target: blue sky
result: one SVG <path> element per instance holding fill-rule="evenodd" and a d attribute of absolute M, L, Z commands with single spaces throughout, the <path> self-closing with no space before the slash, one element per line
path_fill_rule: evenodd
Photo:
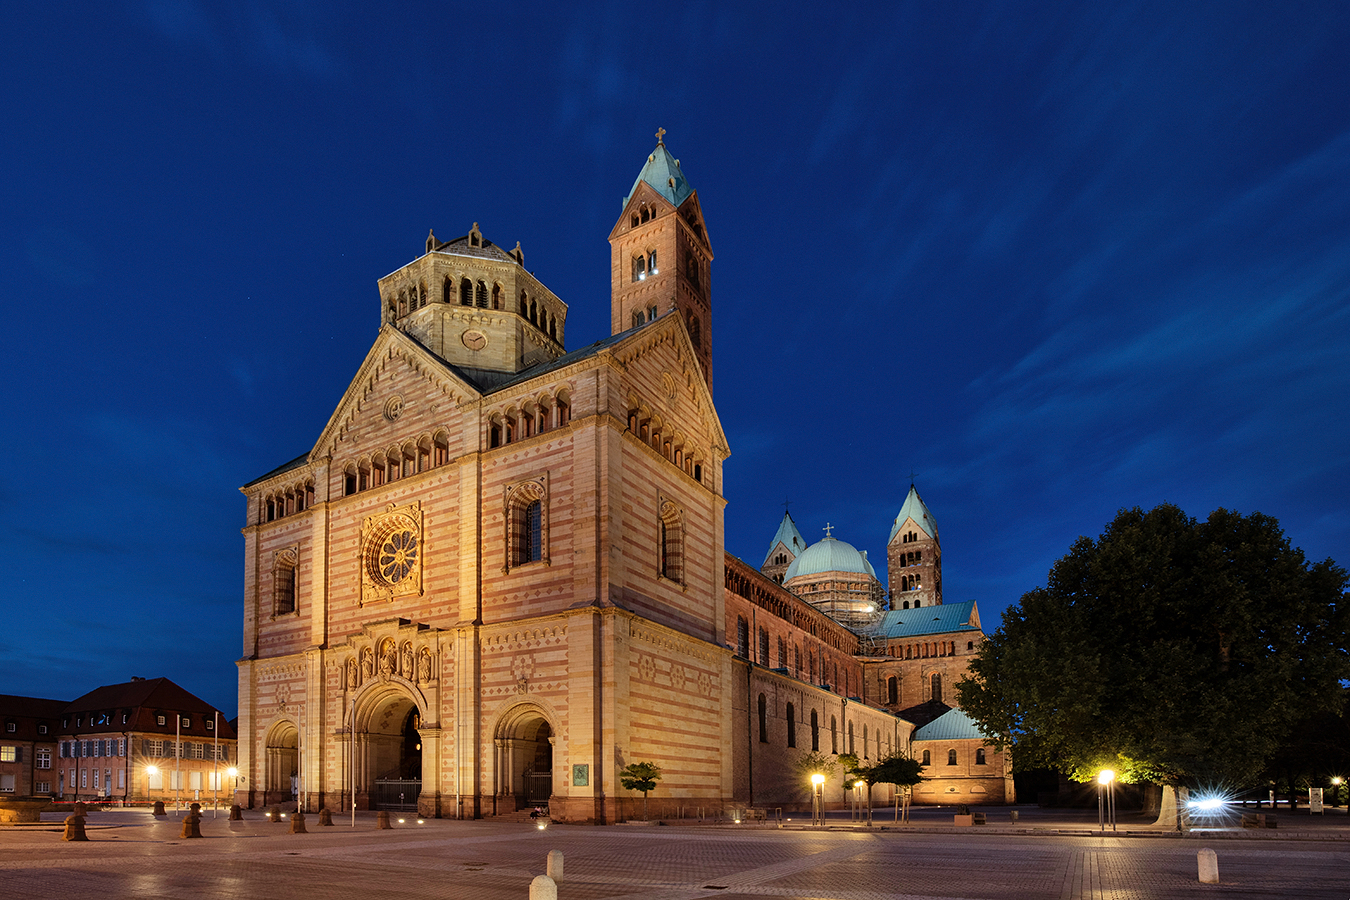
<path fill-rule="evenodd" d="M 524 249 L 527 266 L 569 305 L 569 350 L 608 334 L 608 233 L 660 127 L 700 198 L 712 244 L 715 401 L 728 435 L 726 538 L 728 550 L 758 566 L 787 501 L 805 537 L 817 540 L 824 525 L 877 560 L 912 473 L 942 532 L 946 599 L 978 599 L 987 629 L 1083 534 L 1096 536 L 1120 507 L 1175 502 L 1198 518 L 1218 507 L 1272 514 L 1311 559 L 1350 557 L 1350 374 L 1350 8 L 1342 3 L 1040 4 L 1010 3 L 785 4 L 771 18 L 745 4 L 401 4 L 377 16 L 360 4 L 147 2 L 55 8 L 12 3 L 1 15 L 0 286 L 8 313 L 0 435 L 11 456 L 0 478 L 0 522 L 11 575 L 1 583 L 0 692 L 71 698 L 100 684 L 165 674 L 233 715 L 243 612 L 243 483 L 310 449 L 379 328 L 376 279 L 420 255 L 428 228 L 447 240 L 479 223 L 487 239 Z"/>

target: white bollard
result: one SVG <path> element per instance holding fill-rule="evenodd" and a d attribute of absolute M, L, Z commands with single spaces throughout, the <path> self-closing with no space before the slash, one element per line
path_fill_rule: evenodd
<path fill-rule="evenodd" d="M 1201 883 L 1214 884 L 1219 883 L 1217 856 L 1214 850 L 1206 848 L 1199 851 L 1197 855 L 1199 880 Z"/>
<path fill-rule="evenodd" d="M 547 856 L 547 860 L 546 875 L 556 883 L 563 881 L 564 867 L 564 856 L 562 852 L 558 850 L 551 850 Z"/>
<path fill-rule="evenodd" d="M 557 887 L 553 879 L 546 875 L 541 875 L 534 878 L 531 883 L 529 894 L 530 900 L 557 900 Z"/>

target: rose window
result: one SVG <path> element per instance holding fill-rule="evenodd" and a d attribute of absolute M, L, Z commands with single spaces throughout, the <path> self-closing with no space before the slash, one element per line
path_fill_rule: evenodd
<path fill-rule="evenodd" d="M 379 579 L 390 585 L 397 584 L 406 578 L 415 565 L 418 551 L 417 535 L 410 529 L 404 528 L 386 536 L 379 546 L 376 562 L 376 574 Z"/>

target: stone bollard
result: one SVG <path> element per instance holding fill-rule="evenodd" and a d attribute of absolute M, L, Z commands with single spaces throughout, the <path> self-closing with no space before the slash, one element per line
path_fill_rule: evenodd
<path fill-rule="evenodd" d="M 87 806 L 85 802 L 81 801 L 76 801 L 72 807 L 72 814 L 84 817 L 88 815 Z"/>
<path fill-rule="evenodd" d="M 1209 884 L 1215 884 L 1219 883 L 1217 856 L 1214 850 L 1207 848 L 1201 850 L 1197 853 L 1199 882 Z"/>
<path fill-rule="evenodd" d="M 165 806 L 163 800 L 156 800 L 153 805 L 152 814 L 157 817 L 161 817 L 166 816 Z"/>
<path fill-rule="evenodd" d="M 268 809 L 267 814 L 268 818 L 274 823 L 280 823 L 282 820 L 281 811 L 280 807 L 274 805 Z"/>
<path fill-rule="evenodd" d="M 1019 814 L 1017 810 L 1010 810 L 1010 820 L 1013 825 L 1018 823 Z"/>
<path fill-rule="evenodd" d="M 302 812 L 296 812 L 291 817 L 291 825 L 289 834 L 299 834 L 308 833 L 305 824 L 305 818 Z"/>
<path fill-rule="evenodd" d="M 563 881 L 564 871 L 564 856 L 562 852 L 557 850 L 551 850 L 547 856 L 546 875 L 556 883 Z"/>
<path fill-rule="evenodd" d="M 387 811 L 377 811 L 377 830 L 388 830 L 392 828 L 390 821 L 389 815 Z"/>
<path fill-rule="evenodd" d="M 325 807 L 319 811 L 318 818 L 318 824 L 321 826 L 333 826 L 332 813 Z"/>
<path fill-rule="evenodd" d="M 190 808 L 189 811 L 182 821 L 182 825 L 181 838 L 185 839 L 192 838 L 201 838 L 200 823 L 201 817 L 199 804 L 193 803 Z"/>
<path fill-rule="evenodd" d="M 557 900 L 558 893 L 556 884 L 553 879 L 546 875 L 534 877 L 530 885 L 529 894 L 529 900 Z"/>
<path fill-rule="evenodd" d="M 65 828 L 63 836 L 63 840 L 68 841 L 89 841 L 85 831 L 85 816 L 78 814 L 72 814 L 65 819 Z"/>
<path fill-rule="evenodd" d="M 229 817 L 229 821 L 242 821 L 243 819 L 241 806 L 238 804 L 232 804 Z"/>

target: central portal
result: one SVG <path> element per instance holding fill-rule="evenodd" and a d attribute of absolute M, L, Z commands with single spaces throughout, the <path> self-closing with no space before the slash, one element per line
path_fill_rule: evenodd
<path fill-rule="evenodd" d="M 497 812 L 507 812 L 533 807 L 547 807 L 552 793 L 553 733 L 548 721 L 535 711 L 527 709 L 502 724 L 497 741 L 498 754 L 497 767 Z"/>

